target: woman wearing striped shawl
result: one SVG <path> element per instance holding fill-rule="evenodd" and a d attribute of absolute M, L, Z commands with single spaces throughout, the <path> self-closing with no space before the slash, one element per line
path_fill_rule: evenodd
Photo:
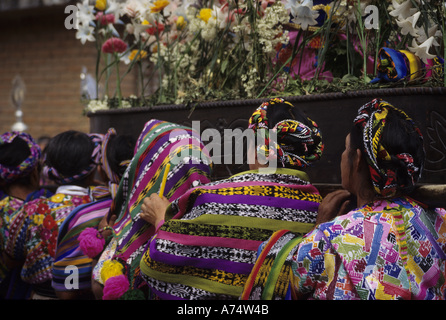
<path fill-rule="evenodd" d="M 119 185 L 111 210 L 111 214 L 117 217 L 113 227 L 113 237 L 101 256 L 93 272 L 95 291 L 96 298 L 109 299 L 144 299 L 147 295 L 147 284 L 141 279 L 139 266 L 142 255 L 145 251 L 149 240 L 154 235 L 155 227 L 140 218 L 140 209 L 144 199 L 152 194 L 160 192 L 160 188 L 164 188 L 163 196 L 166 200 L 173 201 L 192 187 L 210 182 L 211 168 L 211 159 L 197 133 L 190 128 L 167 122 L 153 119 L 147 122 L 137 141 L 137 150 Z M 166 179 L 163 178 L 166 173 Z"/>
<path fill-rule="evenodd" d="M 55 259 L 52 270 L 52 285 L 60 299 L 86 299 L 93 298 L 91 290 L 91 273 L 97 257 L 102 251 L 105 244 L 104 231 L 99 225 L 102 220 L 106 220 L 112 201 L 115 197 L 120 180 L 134 154 L 136 139 L 128 135 L 118 135 L 114 128 L 110 128 L 105 135 L 102 143 L 101 160 L 98 169 L 106 185 L 97 186 L 93 190 L 95 201 L 75 208 L 62 224 L 59 229 Z M 76 286 L 69 285 L 74 269 L 76 267 Z"/>
<path fill-rule="evenodd" d="M 191 189 L 171 205 L 164 211 L 163 203 L 155 196 L 145 200 L 142 216 L 158 226 L 157 234 L 152 240 L 141 262 L 141 272 L 155 295 L 161 299 L 237 299 L 240 295 L 256 259 L 257 250 L 260 244 L 271 236 L 275 230 L 286 229 L 302 234 L 307 233 L 314 225 L 321 197 L 318 191 L 309 181 L 308 177 L 302 170 L 319 159 L 323 150 L 323 146 L 321 134 L 316 124 L 290 103 L 282 99 L 273 99 L 262 104 L 251 116 L 248 127 L 263 138 L 255 150 L 252 144 L 250 149 L 256 161 L 250 164 L 250 171 L 240 173 L 227 179 Z M 269 161 L 273 161 L 279 168 L 267 168 L 265 161 L 260 161 L 260 156 Z M 273 139 L 271 131 L 277 133 L 277 140 Z"/>

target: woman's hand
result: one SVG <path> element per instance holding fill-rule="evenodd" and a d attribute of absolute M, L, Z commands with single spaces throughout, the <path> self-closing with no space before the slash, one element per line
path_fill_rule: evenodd
<path fill-rule="evenodd" d="M 318 213 L 316 221 L 316 225 L 326 222 L 330 221 L 337 216 L 345 214 L 350 211 L 349 208 L 351 206 L 352 194 L 346 190 L 342 189 L 330 193 L 324 198 L 318 209 Z"/>
<path fill-rule="evenodd" d="M 106 239 L 110 236 L 112 235 L 112 231 L 110 228 L 111 226 L 112 228 L 117 218 L 117 215 L 113 214 L 109 216 L 109 214 L 106 214 L 101 220 L 98 225 L 98 229 L 100 232 L 103 238 Z"/>
<path fill-rule="evenodd" d="M 141 209 L 140 217 L 149 223 L 157 227 L 160 222 L 165 219 L 165 213 L 167 208 L 170 204 L 169 200 L 166 197 L 160 198 L 158 194 L 154 193 L 144 199 L 142 204 Z"/>

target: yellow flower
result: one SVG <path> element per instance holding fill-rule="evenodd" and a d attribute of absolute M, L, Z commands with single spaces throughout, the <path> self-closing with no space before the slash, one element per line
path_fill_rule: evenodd
<path fill-rule="evenodd" d="M 176 22 L 176 25 L 178 30 L 182 30 L 186 25 L 187 23 L 184 18 L 183 16 L 179 16 Z"/>
<path fill-rule="evenodd" d="M 65 196 L 64 194 L 56 194 L 51 197 L 51 201 L 54 202 L 58 203 L 62 202 Z"/>
<path fill-rule="evenodd" d="M 198 16 L 196 16 L 207 23 L 210 18 L 211 18 L 212 14 L 212 9 L 208 8 L 205 8 L 201 9 Z"/>
<path fill-rule="evenodd" d="M 97 0 L 95 6 L 98 10 L 104 11 L 106 8 L 107 4 L 107 0 Z"/>
<path fill-rule="evenodd" d="M 134 59 L 138 60 L 145 59 L 143 58 L 147 57 L 147 51 L 143 50 L 139 51 L 139 50 L 135 49 L 131 51 L 129 57 L 130 61 L 133 61 Z M 138 50 L 139 52 L 138 54 Z"/>
<path fill-rule="evenodd" d="M 158 13 L 162 11 L 170 2 L 167 0 L 158 0 L 153 3 L 153 7 L 151 7 L 151 13 Z"/>
<path fill-rule="evenodd" d="M 43 224 L 44 217 L 45 216 L 40 214 L 36 214 L 34 215 L 33 216 L 33 221 L 35 225 L 39 225 Z"/>
<path fill-rule="evenodd" d="M 101 279 L 104 284 L 105 284 L 106 280 L 107 280 L 111 277 L 117 276 L 123 274 L 123 268 L 122 264 L 115 260 L 106 260 L 103 265 L 101 271 Z"/>

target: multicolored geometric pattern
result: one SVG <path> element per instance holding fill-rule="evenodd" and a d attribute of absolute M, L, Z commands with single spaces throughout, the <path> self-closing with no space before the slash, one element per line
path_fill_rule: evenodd
<path fill-rule="evenodd" d="M 88 203 L 92 200 L 89 195 L 81 196 L 58 193 L 46 199 L 37 199 L 24 204 L 16 214 L 9 226 L 9 237 L 7 241 L 5 250 L 14 260 L 25 260 L 21 273 L 21 277 L 25 282 L 33 284 L 42 283 L 51 280 L 51 270 L 55 255 L 57 239 L 60 225 L 75 207 Z"/>
<path fill-rule="evenodd" d="M 289 279 L 294 297 L 312 299 L 337 299 L 341 300 L 358 299 L 380 300 L 411 299 L 442 300 L 446 299 L 446 209 L 427 209 L 409 198 L 398 198 L 391 200 L 380 200 L 320 225 L 304 237 L 299 245 L 295 247 L 292 257 L 292 274 Z M 247 298 L 260 298 L 255 293 Z"/>
<path fill-rule="evenodd" d="M 250 171 L 239 174 L 228 179 L 212 183 L 192 189 L 172 204 L 172 219 L 165 222 L 151 242 L 150 246 L 141 261 L 141 271 L 150 288 L 160 299 L 238 299 L 254 264 L 259 245 L 270 237 L 276 230 L 289 229 L 302 235 L 308 232 L 314 225 L 319 204 L 322 199 L 316 188 L 308 182 L 308 177 L 302 172 L 291 169 L 280 168 L 275 172 L 269 173 Z"/>
<path fill-rule="evenodd" d="M 89 227 L 97 227 L 104 216 L 108 214 L 111 205 L 112 199 L 108 197 L 75 208 L 65 219 L 59 229 L 59 233 L 57 243 L 57 248 L 52 269 L 52 287 L 57 291 L 66 291 L 71 289 L 66 287 L 65 282 L 68 277 L 72 276 L 71 272 L 66 272 L 66 268 L 76 266 L 78 273 L 78 285 L 77 289 L 82 290 L 91 288 L 91 278 L 93 266 L 93 260 L 82 252 L 79 246 L 78 236 L 84 230 Z"/>
<path fill-rule="evenodd" d="M 283 119 L 270 128 L 270 120 L 267 116 L 267 110 L 279 104 L 286 105 L 290 108 L 295 108 L 292 104 L 282 98 L 274 98 L 261 104 L 254 112 L 250 118 L 248 128 L 253 129 L 257 135 L 261 135 L 264 144 L 259 144 L 257 147 L 258 156 L 271 160 L 277 161 L 279 166 L 286 167 L 302 168 L 310 166 L 314 162 L 320 159 L 324 150 L 324 146 L 321 133 L 316 123 L 308 117 L 307 120 L 311 124 L 311 128 L 304 124 L 294 119 Z M 277 140 L 271 138 L 270 130 L 277 134 Z M 304 145 L 305 152 L 300 152 L 296 150 Z M 318 137 L 319 142 L 315 142 L 315 137 Z M 290 117 L 293 116 L 290 110 Z M 311 145 L 316 145 L 310 148 Z"/>
<path fill-rule="evenodd" d="M 102 255 L 93 273 L 95 280 L 102 282 L 97 276 L 106 260 L 117 260 L 125 265 L 126 275 L 129 278 L 131 289 L 136 289 L 146 285 L 139 275 L 140 260 L 147 246 L 148 242 L 155 232 L 155 227 L 140 218 L 141 205 L 144 199 L 154 193 L 159 192 L 166 164 L 170 163 L 170 169 L 168 173 L 164 192 L 164 196 L 171 201 L 177 198 L 193 186 L 210 182 L 212 167 L 211 157 L 201 140 L 198 133 L 187 127 L 168 122 L 152 119 L 146 123 L 136 143 L 135 154 L 119 185 L 116 196 L 111 207 L 111 213 L 117 215 L 117 219 L 113 227 L 114 234 L 109 246 L 114 248 L 111 253 L 106 247 L 107 255 Z"/>
<path fill-rule="evenodd" d="M 396 108 L 389 103 L 380 99 L 375 99 L 359 108 L 357 117 L 354 120 L 355 125 L 360 125 L 363 130 L 363 137 L 365 157 L 369 166 L 370 174 L 373 186 L 376 193 L 384 197 L 392 197 L 396 194 L 398 187 L 410 187 L 410 185 L 399 186 L 397 180 L 396 168 L 388 168 L 384 169 L 382 163 L 391 160 L 391 156 L 382 141 L 382 136 L 387 123 L 386 119 L 390 111 L 397 112 L 406 121 L 411 123 L 418 134 L 418 138 L 422 141 L 423 137 L 419 129 L 405 112 Z M 404 163 L 404 169 L 411 182 L 411 186 L 415 185 L 419 178 L 422 171 L 422 164 L 415 165 L 413 156 L 407 152 L 393 155 Z M 403 165 L 397 168 L 402 169 Z"/>

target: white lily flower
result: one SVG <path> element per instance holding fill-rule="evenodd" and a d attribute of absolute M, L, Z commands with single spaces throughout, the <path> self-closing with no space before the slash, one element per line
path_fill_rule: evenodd
<path fill-rule="evenodd" d="M 413 37 L 417 37 L 419 35 L 417 32 L 416 28 L 416 24 L 421 14 L 421 12 L 417 12 L 417 13 L 403 20 L 399 20 L 398 18 L 397 23 L 398 25 L 401 29 L 401 34 L 405 35 L 409 34 L 413 36 Z"/>
<path fill-rule="evenodd" d="M 287 0 L 284 6 L 286 10 L 287 9 L 292 13 L 299 4 L 300 6 L 300 4 L 299 0 L 289 0 L 288 2 Z"/>
<path fill-rule="evenodd" d="M 122 14 L 122 7 L 114 0 L 108 0 L 107 3 L 107 8 L 104 13 L 107 14 L 114 14 L 116 18 L 119 18 Z"/>
<path fill-rule="evenodd" d="M 423 42 L 422 44 L 418 45 L 414 38 L 412 41 L 412 47 L 409 47 L 409 50 L 419 57 L 424 63 L 427 63 L 427 60 L 435 58 L 435 55 L 429 54 L 429 50 L 433 43 L 434 39 L 434 37 L 430 37 L 430 38 Z"/>
<path fill-rule="evenodd" d="M 83 3 L 77 3 L 78 10 L 77 13 L 77 18 L 79 23 L 85 26 L 92 25 L 94 26 L 95 15 L 94 14 L 94 6 L 90 5 L 88 5 L 88 0 L 84 0 Z"/>
<path fill-rule="evenodd" d="M 412 15 L 412 5 L 411 0 L 406 0 L 404 3 L 400 4 L 394 0 L 392 0 L 392 5 L 393 3 L 394 10 L 390 11 L 389 13 L 390 15 L 402 20 L 407 19 L 408 17 Z"/>
<path fill-rule="evenodd" d="M 88 25 L 80 25 L 76 33 L 76 38 L 80 40 L 83 45 L 84 43 L 85 45 L 86 41 L 94 42 L 95 41 L 94 32 L 94 28 Z"/>
<path fill-rule="evenodd" d="M 427 34 L 426 33 L 424 28 L 423 27 L 417 28 L 417 32 L 419 36 L 420 37 L 417 37 L 418 42 L 422 43 L 423 42 L 427 40 L 428 38 L 433 37 L 434 37 L 433 45 L 436 46 L 440 46 L 440 45 L 436 39 L 437 38 L 441 38 L 442 36 L 442 32 L 439 30 L 437 25 L 433 25 L 433 26 L 429 28 Z"/>
<path fill-rule="evenodd" d="M 309 26 L 317 24 L 316 18 L 318 18 L 319 14 L 318 12 L 313 10 L 313 0 L 304 0 L 303 3 L 297 2 L 293 2 L 290 7 L 291 13 L 293 17 L 292 21 L 297 24 L 301 25 L 302 29 L 306 30 Z"/>
<path fill-rule="evenodd" d="M 138 19 L 142 14 L 144 11 L 144 4 L 139 0 L 130 0 L 123 4 L 123 8 L 122 9 L 125 14 L 132 18 Z"/>

